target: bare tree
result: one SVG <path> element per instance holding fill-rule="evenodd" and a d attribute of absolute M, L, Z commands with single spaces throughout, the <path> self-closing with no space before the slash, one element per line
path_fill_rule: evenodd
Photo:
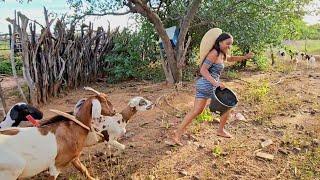
<path fill-rule="evenodd" d="M 113 34 L 110 30 L 106 31 L 100 27 L 95 31 L 93 29 L 93 24 L 91 23 L 82 30 L 81 34 L 76 32 L 74 23 L 68 29 L 62 18 L 54 21 L 54 19 L 49 19 L 47 10 L 44 7 L 45 26 L 42 26 L 41 33 L 38 37 L 36 31 L 36 21 L 31 22 L 28 17 L 19 12 L 17 14 L 17 18 L 22 23 L 18 25 L 17 21 L 7 18 L 10 23 L 17 27 L 17 31 L 21 38 L 23 69 L 23 73 L 28 85 L 30 93 L 30 102 L 35 105 L 42 103 L 46 103 L 50 97 L 55 97 L 64 90 L 68 89 L 72 89 L 85 84 L 95 81 L 98 75 L 100 75 L 104 64 L 103 57 L 105 53 L 112 49 L 113 44 L 112 42 Z M 50 26 L 55 22 L 54 32 L 52 34 Z M 29 24 L 30 35 L 26 32 Z"/>

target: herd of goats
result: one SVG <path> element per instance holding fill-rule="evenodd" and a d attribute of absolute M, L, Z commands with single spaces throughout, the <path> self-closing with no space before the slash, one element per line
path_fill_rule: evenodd
<path fill-rule="evenodd" d="M 0 180 L 12 180 L 34 176 L 46 170 L 49 170 L 49 179 L 56 179 L 62 170 L 71 162 L 75 168 L 85 175 L 89 179 L 94 179 L 90 174 L 86 167 L 82 164 L 79 158 L 84 147 L 92 146 L 102 142 L 104 142 L 118 149 L 115 154 L 122 153 L 126 146 L 117 141 L 126 131 L 126 126 L 132 116 L 139 111 L 145 111 L 150 110 L 154 107 L 152 102 L 142 97 L 135 97 L 131 99 L 126 107 L 121 112 L 117 113 L 114 109 L 106 94 L 97 91 L 89 87 L 85 87 L 85 89 L 95 93 L 95 95 L 81 99 L 76 103 L 73 112 L 64 112 L 56 110 L 50 110 L 58 115 L 42 121 L 43 113 L 38 109 L 26 103 L 17 103 L 9 110 L 5 118 L 0 124 Z M 33 124 L 26 127 L 18 127 L 23 121 L 27 121 Z"/>
<path fill-rule="evenodd" d="M 280 59 L 284 60 L 289 58 L 290 56 L 290 60 L 295 66 L 296 67 L 303 62 L 306 62 L 307 66 L 307 68 L 311 68 L 312 69 L 316 66 L 317 62 L 320 62 L 320 55 L 315 55 L 309 54 L 302 52 L 294 52 L 290 50 L 289 49 L 288 53 L 284 50 L 279 50 L 277 54 Z"/>

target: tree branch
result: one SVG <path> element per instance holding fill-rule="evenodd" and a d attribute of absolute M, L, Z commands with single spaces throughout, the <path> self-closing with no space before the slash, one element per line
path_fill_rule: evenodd
<path fill-rule="evenodd" d="M 86 13 L 80 16 L 75 16 L 72 22 L 70 23 L 72 24 L 76 23 L 80 20 L 86 17 L 87 16 L 99 16 L 112 15 L 119 16 L 117 15 L 121 16 L 119 15 L 125 15 L 130 13 L 134 13 L 130 10 L 129 11 L 123 12 L 112 12 L 96 13 Z"/>
<path fill-rule="evenodd" d="M 182 21 L 180 27 L 180 33 L 178 39 L 178 45 L 177 58 L 178 62 L 180 58 L 183 58 L 184 45 L 186 36 L 189 29 L 190 24 L 198 9 L 200 5 L 201 1 L 202 0 L 193 0 L 186 15 Z"/>

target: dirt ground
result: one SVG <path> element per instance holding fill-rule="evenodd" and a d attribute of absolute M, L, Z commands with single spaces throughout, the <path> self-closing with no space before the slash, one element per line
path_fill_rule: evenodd
<path fill-rule="evenodd" d="M 153 84 L 149 82 L 128 82 L 115 85 L 101 84 L 91 85 L 96 89 L 108 94 L 112 103 L 118 111 L 125 107 L 130 98 L 137 96 L 143 96 L 153 101 L 156 105 L 152 110 L 138 113 L 132 118 L 127 127 L 127 134 L 119 141 L 126 145 L 126 150 L 121 156 L 111 158 L 107 155 L 115 150 L 109 149 L 103 143 L 96 146 L 84 149 L 81 160 L 93 175 L 100 179 L 233 179 L 320 179 L 320 150 L 319 146 L 320 132 L 320 68 L 312 69 L 307 69 L 303 66 L 299 66 L 296 70 L 285 70 L 288 65 L 284 64 L 277 69 L 261 72 L 250 71 L 238 72 L 238 79 L 223 79 L 227 86 L 236 92 L 240 101 L 234 111 L 242 113 L 247 120 L 239 121 L 232 117 L 225 128 L 235 137 L 231 139 L 222 138 L 215 135 L 219 122 L 209 120 L 201 123 L 196 121 L 189 127 L 187 132 L 183 137 L 184 146 L 171 147 L 163 143 L 182 120 L 185 114 L 193 105 L 195 88 L 194 82 L 186 83 L 177 91 L 162 84 Z M 41 107 L 46 119 L 54 114 L 48 111 L 52 108 L 70 112 L 77 101 L 83 97 L 88 97 L 92 93 L 79 90 L 67 93 L 63 97 L 51 100 L 49 104 Z M 58 179 L 86 179 L 74 168 L 70 166 L 59 175 Z M 255 89 L 253 85 L 261 86 L 260 82 L 267 82 L 269 93 L 261 100 L 253 100 L 249 97 L 262 98 L 258 95 L 250 92 Z M 273 160 L 268 160 L 256 157 L 257 152 L 264 152 L 274 156 Z M 44 179 L 48 176 L 46 172 L 30 179 Z M 272 140 L 272 144 L 266 147 L 261 147 L 261 143 L 267 140 Z M 7 103 L 11 106 L 18 99 L 10 98 Z"/>

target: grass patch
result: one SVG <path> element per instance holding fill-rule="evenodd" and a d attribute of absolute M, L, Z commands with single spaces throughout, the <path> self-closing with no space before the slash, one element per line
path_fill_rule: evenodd
<path fill-rule="evenodd" d="M 244 92 L 243 96 L 246 102 L 253 103 L 260 102 L 264 100 L 267 96 L 270 90 L 270 83 L 265 80 L 263 81 L 256 81 L 249 84 L 248 83 L 248 87 L 245 89 L 248 89 Z"/>
<path fill-rule="evenodd" d="M 312 151 L 308 151 L 308 152 L 303 154 L 303 157 L 296 157 L 295 161 L 294 162 L 294 166 L 296 167 L 297 171 L 296 177 L 300 179 L 315 179 L 318 177 L 320 177 L 319 164 L 320 166 L 320 147 L 319 147 L 317 148 L 316 148 Z"/>
<path fill-rule="evenodd" d="M 298 97 L 284 91 L 279 91 L 277 86 L 271 86 L 267 80 L 251 82 L 248 87 L 243 90 L 238 94 L 241 94 L 241 101 L 249 105 L 254 114 L 254 121 L 258 124 L 262 124 L 268 122 L 275 115 L 283 111 L 289 111 L 287 110 L 293 111 L 298 109 L 301 104 L 301 100 Z"/>
<path fill-rule="evenodd" d="M 289 63 L 276 63 L 276 64 L 273 68 L 274 71 L 280 72 L 285 74 L 289 74 L 294 71 L 294 65 Z"/>

